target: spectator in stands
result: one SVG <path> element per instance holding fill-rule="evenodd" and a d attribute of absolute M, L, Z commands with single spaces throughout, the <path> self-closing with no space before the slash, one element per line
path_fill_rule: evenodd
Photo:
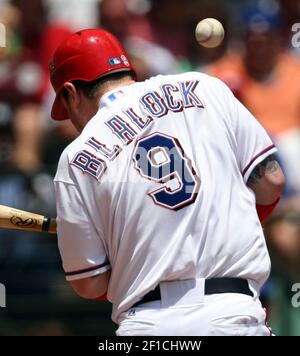
<path fill-rule="evenodd" d="M 130 56 L 136 70 L 138 80 L 144 80 L 154 75 L 161 74 L 171 74 L 177 72 L 177 60 L 174 53 L 171 52 L 170 48 L 167 48 L 163 40 L 165 37 L 159 29 L 160 24 L 154 14 L 160 13 L 160 18 L 165 20 L 175 12 L 168 13 L 169 5 L 167 5 L 165 0 L 159 2 L 161 7 L 157 7 L 157 1 L 141 0 L 132 1 L 126 0 L 102 0 L 99 4 L 99 22 L 100 26 L 113 33 L 120 39 Z M 175 40 L 177 49 L 180 43 L 184 44 L 184 39 L 180 42 L 176 34 L 178 23 L 174 27 L 172 24 L 165 28 L 164 33 L 172 37 L 172 44 Z M 181 1 L 172 1 L 172 9 L 174 10 Z"/>
<path fill-rule="evenodd" d="M 300 167 L 299 163 L 300 147 L 300 81 L 295 79 L 300 77 L 300 63 L 292 54 L 285 50 L 282 44 L 282 18 L 279 12 L 274 13 L 273 9 L 254 6 L 243 12 L 244 34 L 243 40 L 245 49 L 243 53 L 237 52 L 228 54 L 207 68 L 207 72 L 221 78 L 231 87 L 233 91 L 256 116 L 273 137 L 280 151 L 289 184 L 296 192 L 300 194 Z"/>

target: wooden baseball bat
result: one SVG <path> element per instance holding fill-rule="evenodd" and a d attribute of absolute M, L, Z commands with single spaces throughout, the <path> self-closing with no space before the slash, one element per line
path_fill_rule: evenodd
<path fill-rule="evenodd" d="M 56 234 L 56 219 L 52 219 L 48 217 L 30 212 L 25 211 L 2 205 L 0 205 L 0 228 L 13 229 L 21 230 L 26 231 L 43 232 L 47 232 L 51 234 Z"/>

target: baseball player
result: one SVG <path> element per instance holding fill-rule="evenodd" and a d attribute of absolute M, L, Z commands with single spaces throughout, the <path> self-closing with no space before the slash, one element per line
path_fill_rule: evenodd
<path fill-rule="evenodd" d="M 269 276 L 270 261 L 260 221 L 268 217 L 279 200 L 284 184 L 284 176 L 274 157 L 276 148 L 262 127 L 221 81 L 201 73 L 189 73 L 154 77 L 142 82 L 136 82 L 134 69 L 126 53 L 116 38 L 109 33 L 98 29 L 78 31 L 65 40 L 55 52 L 50 67 L 52 84 L 56 92 L 56 98 L 51 112 L 54 120 L 70 119 L 81 135 L 62 152 L 55 180 L 58 220 L 58 242 L 66 277 L 76 292 L 85 299 L 108 299 L 113 305 L 112 320 L 119 325 L 116 335 L 271 335 L 265 323 L 266 316 L 259 300 L 259 290 Z"/>

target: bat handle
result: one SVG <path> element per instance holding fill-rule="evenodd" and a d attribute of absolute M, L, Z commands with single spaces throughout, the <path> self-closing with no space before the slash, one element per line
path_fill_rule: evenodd
<path fill-rule="evenodd" d="M 51 234 L 56 234 L 57 232 L 57 226 L 56 219 L 51 218 L 47 217 L 44 217 L 43 223 L 42 226 L 42 230 L 43 232 L 47 232 Z"/>

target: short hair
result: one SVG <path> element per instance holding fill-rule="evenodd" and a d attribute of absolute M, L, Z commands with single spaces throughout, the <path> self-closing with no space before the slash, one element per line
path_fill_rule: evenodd
<path fill-rule="evenodd" d="M 134 80 L 135 78 L 133 71 L 123 71 L 119 72 L 111 73 L 101 77 L 93 81 L 89 82 L 78 80 L 71 81 L 75 87 L 77 91 L 81 91 L 87 98 L 92 99 L 96 98 L 99 93 L 103 88 L 109 84 L 117 82 L 128 77 Z M 63 97 L 67 100 L 68 98 L 68 91 L 64 87 L 61 93 Z"/>

